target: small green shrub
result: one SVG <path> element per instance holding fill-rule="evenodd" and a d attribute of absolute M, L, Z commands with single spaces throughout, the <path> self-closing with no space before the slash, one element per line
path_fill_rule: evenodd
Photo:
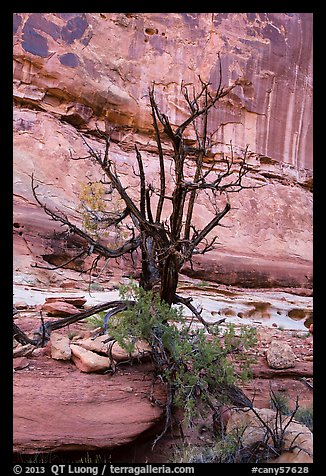
<path fill-rule="evenodd" d="M 89 317 L 85 319 L 85 322 L 88 324 L 86 325 L 92 329 L 95 329 L 99 327 L 102 327 L 104 322 L 104 318 L 106 314 L 106 311 L 102 311 Z"/>
<path fill-rule="evenodd" d="M 105 288 L 101 285 L 99 283 L 93 282 L 91 284 L 90 282 L 89 289 L 91 291 L 105 291 Z"/>
<path fill-rule="evenodd" d="M 289 403 L 288 398 L 287 396 L 280 392 L 273 392 L 271 396 L 270 404 L 272 409 L 279 412 L 284 415 L 290 415 L 291 411 L 289 407 Z"/>
<path fill-rule="evenodd" d="M 299 422 L 305 425 L 313 432 L 313 407 L 308 407 L 306 408 L 300 407 L 295 414 L 294 419 Z"/>
<path fill-rule="evenodd" d="M 198 287 L 206 287 L 210 285 L 210 283 L 206 281 L 200 281 L 202 282 L 198 283 Z"/>
<path fill-rule="evenodd" d="M 76 331 L 70 331 L 69 330 L 68 335 L 69 340 L 71 340 L 78 335 L 78 332 Z"/>
<path fill-rule="evenodd" d="M 121 286 L 120 293 L 123 300 L 131 300 L 135 303 L 108 322 L 108 334 L 112 337 L 128 352 L 132 352 L 138 339 L 145 340 L 151 347 L 156 374 L 168 387 L 170 398 L 170 402 L 184 410 L 186 420 L 190 423 L 193 418 L 199 416 L 204 416 L 206 412 L 214 410 L 216 402 L 228 403 L 228 393 L 225 389 L 233 387 L 240 378 L 243 382 L 249 377 L 251 361 L 245 351 L 256 342 L 255 329 L 243 327 L 237 337 L 234 325 L 228 325 L 222 336 L 218 326 L 212 326 L 209 339 L 203 329 L 189 330 L 189 324 L 184 317 L 181 307 L 171 307 L 150 291 L 146 291 L 134 284 Z M 236 372 L 231 358 L 234 351 L 241 370 Z"/>
<path fill-rule="evenodd" d="M 288 397 L 280 392 L 273 392 L 270 401 L 272 410 L 278 411 L 283 415 L 287 416 L 291 415 L 293 412 L 290 410 Z M 293 415 L 295 420 L 306 425 L 313 432 L 313 408 L 311 407 L 303 408 L 305 407 L 299 407 L 295 410 Z"/>
<path fill-rule="evenodd" d="M 189 463 L 191 464 L 196 463 L 235 463 L 250 462 L 246 460 L 246 456 L 243 451 L 241 431 L 234 431 L 227 435 L 224 435 L 214 443 L 210 445 L 201 446 L 186 444 L 175 449 L 172 458 L 171 462 L 184 464 Z"/>
<path fill-rule="evenodd" d="M 243 454 L 242 435 L 242 429 L 240 428 L 224 436 L 215 444 L 214 448 L 215 460 L 211 462 L 222 463 L 244 463 L 248 462 L 245 455 Z"/>

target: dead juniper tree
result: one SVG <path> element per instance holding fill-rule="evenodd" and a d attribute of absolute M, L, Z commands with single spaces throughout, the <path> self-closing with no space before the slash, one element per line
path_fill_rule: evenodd
<path fill-rule="evenodd" d="M 247 160 L 247 148 L 241 156 L 236 155 L 230 142 L 230 154 L 223 154 L 217 160 L 212 151 L 217 130 L 210 122 L 210 112 L 217 107 L 220 100 L 226 96 L 237 86 L 241 86 L 242 81 L 238 80 L 228 87 L 222 86 L 222 69 L 219 57 L 219 83 L 215 91 L 210 83 L 199 78 L 199 88 L 196 92 L 194 86 L 182 83 L 181 92 L 188 111 L 186 119 L 179 126 L 173 126 L 168 115 L 162 112 L 155 95 L 156 84 L 152 84 L 148 91 L 154 137 L 156 142 L 159 166 L 158 183 L 149 182 L 146 175 L 142 153 L 135 144 L 135 157 L 139 169 L 133 171 L 139 180 L 138 199 L 133 198 L 120 178 L 110 152 L 113 128 L 104 132 L 97 128 L 97 135 L 103 145 L 101 150 L 96 150 L 82 137 L 88 152 L 86 157 L 69 157 L 73 160 L 90 160 L 99 168 L 103 176 L 101 182 L 108 196 L 116 195 L 123 206 L 117 211 L 87 205 L 88 221 L 103 231 L 124 226 L 124 235 L 130 234 L 117 248 L 111 248 L 104 244 L 101 238 L 78 226 L 65 213 L 50 208 L 37 193 L 38 184 L 32 175 L 32 189 L 35 200 L 45 213 L 66 228 L 68 234 L 73 234 L 83 241 L 84 247 L 78 255 L 54 269 L 68 265 L 73 261 L 90 255 L 94 255 L 93 269 L 101 257 L 107 260 L 140 250 L 142 266 L 139 285 L 146 290 L 157 289 L 161 299 L 170 305 L 183 304 L 206 326 L 200 312 L 193 306 L 191 297 L 186 298 L 177 294 L 179 273 L 184 263 L 191 262 L 193 255 L 206 253 L 213 249 L 217 238 L 214 231 L 231 208 L 229 194 L 256 187 L 249 182 L 244 184 L 244 179 L 250 170 Z M 193 219 L 199 193 L 206 193 L 214 211 L 203 228 L 197 229 Z M 54 329 L 91 315 L 91 309 L 59 321 L 46 324 L 46 336 Z M 110 316 L 120 311 L 129 303 L 116 301 L 94 307 L 93 312 L 110 309 Z M 40 333 L 44 342 L 44 329 L 40 329 Z M 172 154 L 172 162 L 167 172 L 167 167 Z M 102 203 L 112 204 L 110 200 Z M 166 203 L 169 203 L 167 215 Z"/>
<path fill-rule="evenodd" d="M 105 322 L 121 312 L 130 317 L 130 309 L 134 309 L 138 317 L 130 320 L 129 335 L 135 336 L 137 325 L 140 338 L 145 338 L 152 348 L 152 358 L 159 377 L 167 384 L 168 396 L 165 406 L 166 422 L 163 434 L 171 423 L 173 402 L 177 399 L 198 409 L 198 398 L 213 414 L 213 422 L 217 417 L 219 404 L 215 396 L 226 397 L 238 406 L 252 406 L 251 402 L 235 384 L 227 360 L 235 351 L 234 346 L 223 343 L 217 331 L 212 330 L 190 298 L 181 296 L 177 292 L 179 274 L 184 264 L 191 261 L 194 255 L 209 253 L 216 245 L 216 228 L 231 209 L 230 195 L 255 186 L 250 180 L 247 147 L 240 155 L 236 154 L 231 142 L 228 154 L 215 155 L 217 125 L 211 122 L 211 112 L 234 88 L 243 84 L 240 79 L 228 87 L 222 86 L 222 70 L 219 58 L 219 83 L 214 91 L 210 83 L 199 78 L 199 89 L 189 84 L 181 83 L 181 93 L 187 113 L 183 122 L 175 127 L 157 100 L 157 84 L 153 83 L 148 91 L 148 96 L 158 160 L 158 175 L 149 179 L 141 150 L 135 144 L 135 167 L 133 172 L 138 181 L 136 197 L 119 173 L 110 149 L 113 138 L 113 127 L 104 132 L 97 128 L 96 134 L 101 146 L 96 149 L 81 135 L 88 153 L 83 157 L 70 157 L 71 160 L 91 161 L 101 172 L 101 181 L 90 183 L 81 201 L 85 227 L 78 225 L 66 214 L 49 206 L 39 195 L 37 181 L 32 175 L 32 189 L 35 200 L 49 217 L 63 226 L 67 234 L 78 237 L 84 247 L 77 255 L 61 265 L 49 269 L 64 267 L 75 261 L 92 255 L 91 273 L 96 267 L 100 259 L 108 260 L 139 252 L 141 263 L 141 270 L 138 290 L 144 293 L 137 294 L 147 303 L 146 313 L 143 304 L 129 293 L 121 294 L 123 299 L 103 303 L 69 317 L 45 323 L 42 317 L 40 329 L 30 339 L 14 322 L 14 336 L 20 342 L 42 346 L 47 342 L 52 331 L 84 319 L 101 311 L 106 311 Z M 167 309 L 173 312 L 178 304 L 187 307 L 211 335 L 213 344 L 207 353 L 205 336 L 195 331 L 191 336 L 187 326 L 180 333 L 177 326 L 169 325 Z M 208 198 L 212 211 L 201 228 L 195 225 L 196 206 L 202 193 Z M 111 229 L 115 230 L 116 246 L 109 246 L 103 238 Z M 146 323 L 156 318 L 156 323 L 149 331 Z M 148 303 L 147 296 L 152 296 Z"/>

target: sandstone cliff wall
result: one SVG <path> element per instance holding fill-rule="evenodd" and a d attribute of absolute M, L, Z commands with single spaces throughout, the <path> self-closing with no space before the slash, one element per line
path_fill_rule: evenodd
<path fill-rule="evenodd" d="M 217 135 L 219 143 L 216 153 L 227 151 L 230 139 L 237 151 L 249 144 L 250 162 L 256 166 L 255 180 L 268 182 L 268 186 L 255 190 L 248 190 L 232 198 L 232 209 L 223 223 L 231 227 L 219 230 L 219 245 L 214 251 L 197 262 L 197 274 L 188 269 L 184 271 L 204 279 L 209 278 L 226 283 L 253 286 L 311 286 L 312 265 L 312 15 L 308 13 L 279 14 L 243 13 L 171 13 L 167 14 L 123 13 L 16 13 L 14 17 L 14 233 L 16 281 L 24 282 L 51 282 L 52 274 L 29 267 L 35 261 L 42 262 L 42 256 L 53 262 L 62 259 L 59 238 L 54 232 L 61 230 L 37 208 L 32 198 L 30 186 L 30 175 L 33 171 L 40 182 L 40 191 L 52 204 L 69 210 L 74 215 L 81 184 L 97 174 L 87 163 L 70 161 L 69 151 L 78 156 L 86 155 L 81 134 L 87 135 L 94 147 L 102 147 L 95 135 L 96 125 L 102 129 L 107 121 L 117 126 L 112 146 L 112 153 L 123 180 L 133 183 L 134 143 L 142 150 L 148 175 L 155 179 L 158 166 L 151 129 L 151 119 L 148 103 L 147 90 L 152 81 L 158 82 L 158 99 L 176 125 L 185 118 L 185 105 L 180 95 L 180 81 L 196 83 L 198 75 L 216 85 L 219 79 L 217 52 L 221 53 L 224 85 L 241 77 L 242 82 L 211 116 L 210 129 L 215 130 L 220 125 Z M 209 206 L 203 197 L 196 210 L 196 221 L 199 226 L 210 213 Z M 66 243 L 66 255 L 73 254 L 79 243 Z"/>

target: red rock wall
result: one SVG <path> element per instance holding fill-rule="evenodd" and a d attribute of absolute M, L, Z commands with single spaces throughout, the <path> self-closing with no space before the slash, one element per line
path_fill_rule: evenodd
<path fill-rule="evenodd" d="M 105 120 L 119 126 L 112 152 L 123 178 L 130 182 L 131 165 L 134 161 L 133 145 L 136 141 L 143 152 L 149 176 L 156 177 L 157 161 L 150 136 L 151 119 L 146 91 L 153 80 L 158 83 L 158 96 L 162 106 L 166 105 L 173 123 L 177 124 L 185 118 L 185 106 L 179 94 L 181 81 L 196 83 L 198 74 L 216 85 L 219 79 L 217 52 L 221 53 L 224 85 L 241 76 L 242 82 L 212 115 L 209 127 L 213 130 L 220 124 L 218 135 L 221 150 L 226 150 L 230 140 L 238 150 L 249 144 L 251 163 L 257 166 L 256 179 L 269 181 L 268 187 L 244 192 L 232 200 L 233 209 L 223 222 L 232 227 L 219 230 L 220 246 L 199 264 L 199 268 L 210 269 L 211 278 L 232 284 L 252 282 L 256 285 L 265 283 L 308 286 L 311 280 L 312 232 L 312 14 L 212 13 L 145 14 L 83 13 L 23 13 L 14 15 L 14 125 L 15 261 L 17 279 L 27 273 L 37 277 L 37 269 L 30 269 L 29 263 L 42 255 L 54 253 L 56 240 L 53 236 L 54 225 L 36 208 L 31 196 L 29 176 L 33 170 L 44 187 L 39 190 L 60 207 L 67 205 L 75 209 L 81 181 L 86 181 L 89 172 L 88 164 L 69 160 L 69 150 L 78 155 L 86 155 L 79 132 L 94 132 L 96 124 L 103 129 Z M 210 213 L 204 198 L 197 208 L 197 225 Z M 94 147 L 99 145 L 93 136 Z"/>

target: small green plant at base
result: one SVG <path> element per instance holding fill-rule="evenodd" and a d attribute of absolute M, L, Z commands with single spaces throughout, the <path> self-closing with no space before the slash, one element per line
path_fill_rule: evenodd
<path fill-rule="evenodd" d="M 104 320 L 106 313 L 106 311 L 101 311 L 85 319 L 85 322 L 88 324 L 86 325 L 92 329 L 94 329 L 103 326 Z"/>
<path fill-rule="evenodd" d="M 89 291 L 100 292 L 105 291 L 105 288 L 100 284 L 96 282 L 91 282 L 89 285 Z"/>
<path fill-rule="evenodd" d="M 274 410 L 278 410 L 281 414 L 286 415 L 290 415 L 291 411 L 289 407 L 289 402 L 288 397 L 280 392 L 273 392 L 272 397 L 270 401 L 271 408 Z"/>
<path fill-rule="evenodd" d="M 189 424 L 197 415 L 202 417 L 216 409 L 216 404 L 227 403 L 229 398 L 229 393 L 239 380 L 245 380 L 249 378 L 251 360 L 246 352 L 256 342 L 255 329 L 245 327 L 241 328 L 240 335 L 236 337 L 234 325 L 227 326 L 222 336 L 218 326 L 212 324 L 209 339 L 204 329 L 189 329 L 189 324 L 183 316 L 182 307 L 172 307 L 160 300 L 159 296 L 151 291 L 146 291 L 134 284 L 121 286 L 120 293 L 123 300 L 133 301 L 133 304 L 108 322 L 108 334 L 116 340 L 122 348 L 131 354 L 137 340 L 145 340 L 151 347 L 156 376 L 167 385 L 168 393 L 167 415 L 171 414 L 172 405 L 183 408 L 185 419 Z M 240 364 L 240 371 L 236 373 L 232 360 L 232 355 L 235 351 L 237 360 Z"/>
<path fill-rule="evenodd" d="M 78 335 L 78 332 L 76 331 L 70 331 L 69 330 L 68 335 L 69 340 L 71 340 Z"/>
<path fill-rule="evenodd" d="M 220 437 L 210 445 L 201 445 L 201 446 L 189 444 L 185 444 L 178 447 L 174 450 L 171 462 L 184 464 L 189 463 L 246 463 L 250 461 L 246 460 L 247 455 L 244 452 L 242 441 L 242 429 L 238 429 Z"/>
<path fill-rule="evenodd" d="M 192 445 L 188 444 L 183 446 L 176 449 L 172 458 L 171 463 L 187 464 L 188 463 L 192 464 L 197 463 L 211 463 L 215 462 L 215 455 L 213 447 L 209 446 L 200 446 Z"/>
<path fill-rule="evenodd" d="M 271 405 L 271 409 L 279 411 L 283 415 L 288 416 L 293 413 L 290 409 L 289 404 L 289 400 L 287 396 L 279 392 L 273 392 L 271 400 L 270 399 Z M 305 407 L 298 407 L 295 412 L 293 416 L 296 421 L 301 423 L 305 425 L 313 432 L 313 408 L 311 407 L 303 408 Z"/>
<path fill-rule="evenodd" d="M 300 407 L 295 414 L 294 419 L 299 422 L 305 425 L 313 432 L 313 407 L 308 407 L 306 408 Z"/>
<path fill-rule="evenodd" d="M 215 459 L 213 462 L 224 463 L 238 463 L 247 462 L 243 453 L 242 436 L 244 429 L 239 428 L 224 436 L 216 443 L 214 447 Z"/>
<path fill-rule="evenodd" d="M 210 285 L 210 283 L 206 281 L 202 281 L 197 285 L 200 287 L 206 287 Z"/>

